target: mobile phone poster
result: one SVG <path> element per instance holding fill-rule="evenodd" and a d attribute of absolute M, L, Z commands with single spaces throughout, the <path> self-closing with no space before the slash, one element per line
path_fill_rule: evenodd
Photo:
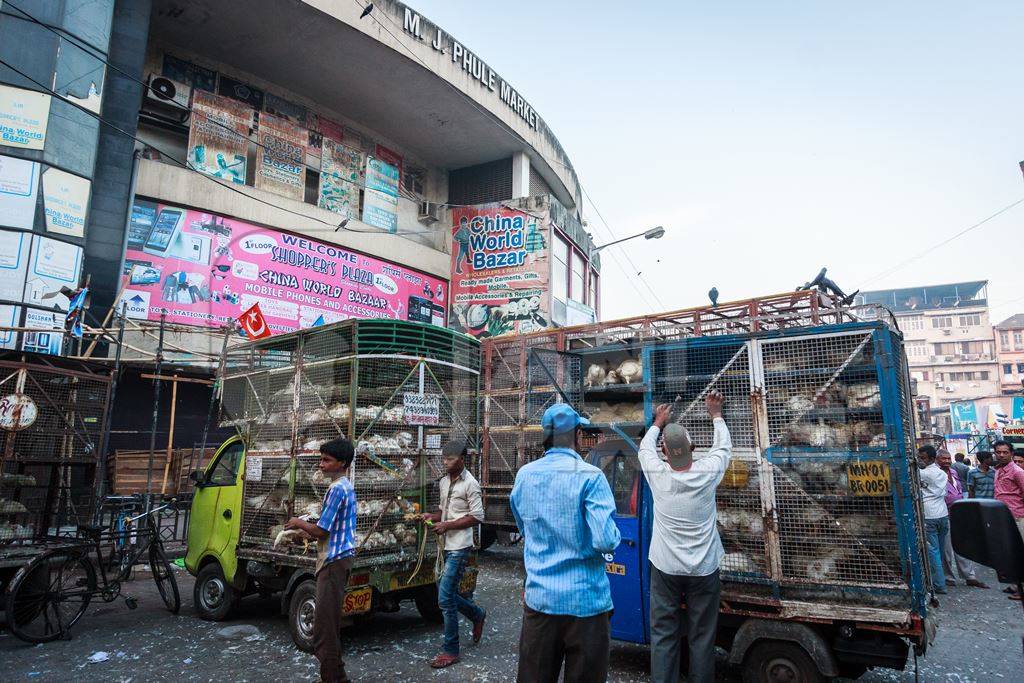
<path fill-rule="evenodd" d="M 452 313 L 450 326 L 454 329 L 481 338 L 543 330 L 550 326 L 550 260 L 550 225 L 548 208 L 522 212 L 500 203 L 454 208 L 452 212 Z"/>
<path fill-rule="evenodd" d="M 279 333 L 352 318 L 386 318 L 446 325 L 448 282 L 396 264 L 305 237 L 277 231 L 217 215 L 140 199 L 133 204 L 123 274 L 122 298 L 129 318 L 158 321 L 165 312 L 167 322 L 219 328 L 258 302 L 272 332 Z"/>

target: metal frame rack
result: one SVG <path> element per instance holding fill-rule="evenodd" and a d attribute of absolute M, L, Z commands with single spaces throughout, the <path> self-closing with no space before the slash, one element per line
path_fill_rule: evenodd
<path fill-rule="evenodd" d="M 800 291 L 665 313 L 485 340 L 483 346 L 481 469 L 487 523 L 511 529 L 515 525 L 507 502 L 517 469 L 543 454 L 538 423 L 546 401 L 556 401 L 555 384 L 562 390 L 561 400 L 570 401 L 572 392 L 579 391 L 585 406 L 601 401 L 620 408 L 607 419 L 618 423 L 619 428 L 633 435 L 644 425 L 640 409 L 643 392 L 642 384 L 584 387 L 581 376 L 576 384 L 549 381 L 564 376 L 566 359 L 558 359 L 550 352 L 572 352 L 579 355 L 579 364 L 587 357 L 600 357 L 602 363 L 611 355 L 617 361 L 627 357 L 638 358 L 642 345 L 691 338 L 762 332 L 857 320 L 857 314 L 816 291 Z M 549 380 L 543 396 L 535 395 L 545 379 Z M 629 406 L 626 416 L 620 407 L 625 405 Z"/>
<path fill-rule="evenodd" d="M 315 560 L 315 549 L 308 544 L 284 541 L 279 527 L 288 516 L 307 514 L 316 518 L 327 486 L 317 471 L 320 443 L 344 435 L 358 446 L 352 477 L 357 493 L 357 567 L 412 562 L 434 551 L 433 540 L 405 516 L 438 505 L 436 481 L 444 473 L 439 450 L 448 439 L 466 440 L 474 450 L 477 445 L 477 398 L 479 379 L 479 345 L 474 339 L 439 327 L 388 320 L 352 320 L 257 341 L 227 352 L 223 386 L 223 424 L 236 426 L 247 443 L 243 512 L 238 550 L 239 558 L 307 564 Z"/>
<path fill-rule="evenodd" d="M 111 385 L 111 371 L 107 368 L 83 362 L 34 354 L 6 353 L 0 355 L 0 397 L 15 395 L 30 398 L 34 419 L 25 429 L 0 429 L 0 566 L 15 566 L 23 562 L 46 537 L 72 534 L 75 525 L 92 521 L 98 461 L 103 448 Z M 16 415 L 13 423 L 21 423 Z"/>

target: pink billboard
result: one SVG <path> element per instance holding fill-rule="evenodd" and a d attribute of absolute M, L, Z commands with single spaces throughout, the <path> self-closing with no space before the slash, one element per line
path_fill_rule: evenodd
<path fill-rule="evenodd" d="M 206 213 L 138 199 L 133 206 L 123 273 L 124 281 L 122 298 L 130 318 L 156 321 L 165 312 L 167 322 L 216 327 L 235 319 L 256 302 L 275 334 L 351 318 L 392 318 L 445 326 L 449 283 L 444 280 L 334 245 Z"/>

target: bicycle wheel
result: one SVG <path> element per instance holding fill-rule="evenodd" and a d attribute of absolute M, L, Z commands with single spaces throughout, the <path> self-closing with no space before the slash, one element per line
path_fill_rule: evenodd
<path fill-rule="evenodd" d="M 63 637 L 85 612 L 97 586 L 95 570 L 92 564 L 81 550 L 66 548 L 47 552 L 34 559 L 17 573 L 8 588 L 6 610 L 7 626 L 15 636 L 29 643 L 44 643 Z"/>
<path fill-rule="evenodd" d="M 158 542 L 154 541 L 150 547 L 149 552 L 150 567 L 159 592 L 168 610 L 176 615 L 180 609 L 180 597 L 177 582 L 170 564 L 162 547 Z"/>

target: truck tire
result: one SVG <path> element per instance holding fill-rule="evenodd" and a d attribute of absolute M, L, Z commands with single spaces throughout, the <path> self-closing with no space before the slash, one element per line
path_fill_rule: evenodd
<path fill-rule="evenodd" d="M 298 585 L 292 593 L 288 609 L 289 628 L 293 641 L 298 649 L 308 653 L 312 653 L 314 648 L 313 635 L 313 627 L 316 605 L 316 584 L 314 580 L 308 578 Z"/>
<path fill-rule="evenodd" d="M 823 683 L 824 679 L 811 658 L 803 648 L 792 642 L 767 640 L 756 643 L 746 654 L 743 664 L 743 683 Z"/>
<path fill-rule="evenodd" d="M 227 581 L 218 562 L 213 561 L 207 564 L 200 569 L 196 577 L 193 594 L 194 606 L 200 618 L 210 621 L 222 621 L 228 618 L 235 609 L 241 597 L 240 593 Z"/>
<path fill-rule="evenodd" d="M 418 589 L 414 597 L 416 607 L 422 618 L 429 623 L 443 623 L 443 614 L 439 605 L 437 588 L 437 584 L 429 584 Z"/>

